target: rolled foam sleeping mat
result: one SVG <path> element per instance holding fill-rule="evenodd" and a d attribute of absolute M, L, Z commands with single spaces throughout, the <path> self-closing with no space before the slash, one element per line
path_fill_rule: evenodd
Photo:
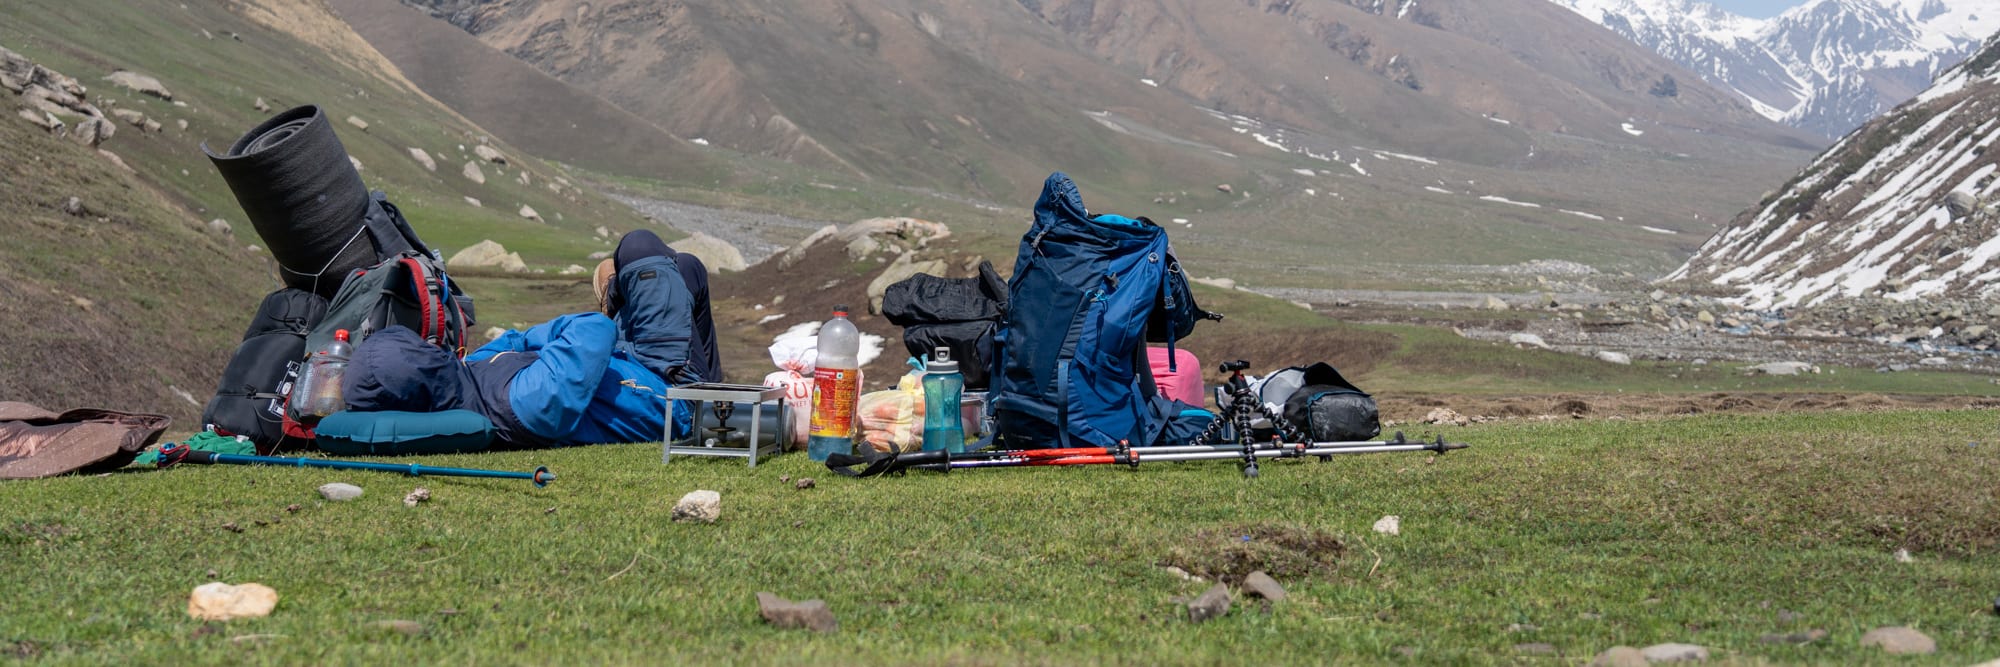
<path fill-rule="evenodd" d="M 285 285 L 331 299 L 348 273 L 377 263 L 377 251 L 364 231 L 364 218 L 372 200 L 325 114 L 315 105 L 306 105 L 280 112 L 243 135 L 225 153 L 217 154 L 204 144 L 203 149 L 229 186 L 257 232 L 277 260 Z"/>

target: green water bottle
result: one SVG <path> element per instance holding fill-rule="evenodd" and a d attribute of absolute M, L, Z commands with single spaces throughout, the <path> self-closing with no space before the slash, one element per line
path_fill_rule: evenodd
<path fill-rule="evenodd" d="M 922 449 L 926 451 L 943 451 L 962 454 L 965 444 L 964 432 L 961 416 L 961 403 L 963 388 L 963 379 L 956 361 L 952 360 L 949 347 L 938 347 L 932 361 L 927 364 L 922 381 L 925 409 Z"/>

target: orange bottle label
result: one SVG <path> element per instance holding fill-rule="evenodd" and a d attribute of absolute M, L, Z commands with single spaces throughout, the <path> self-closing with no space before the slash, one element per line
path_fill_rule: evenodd
<path fill-rule="evenodd" d="M 810 421 L 810 437 L 852 438 L 854 434 L 855 412 L 858 404 L 859 388 L 859 369 L 837 369 L 821 367 L 814 370 L 813 399 Z"/>

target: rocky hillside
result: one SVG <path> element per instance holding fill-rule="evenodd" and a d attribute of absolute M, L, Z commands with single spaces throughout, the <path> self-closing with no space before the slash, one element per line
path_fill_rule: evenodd
<path fill-rule="evenodd" d="M 1989 151 L 2000 131 L 2000 42 L 1989 41 L 1974 57 L 1939 78 L 1936 84 L 1893 112 L 1869 122 L 1818 157 L 1792 181 L 1711 237 L 1674 276 L 1740 290 L 1745 304 L 1758 308 L 1814 305 L 1841 298 L 1878 297 L 1899 301 L 1948 297 L 1996 297 L 2000 289 L 2000 208 L 1993 203 L 2000 188 L 2000 152 Z"/>
<path fill-rule="evenodd" d="M 994 189 L 995 179 L 1040 179 L 1046 164 L 1137 156 L 1129 138 L 1106 133 L 1083 112 L 1111 112 L 1181 140 L 1239 154 L 1256 145 L 1209 116 L 1215 111 L 1348 141 L 1486 164 L 1515 157 L 1527 147 L 1520 130 L 1556 132 L 1622 143 L 1653 144 L 1667 139 L 1623 130 L 1633 120 L 1748 137 L 1760 142 L 1792 141 L 1732 98 L 1699 84 L 1662 88 L 1677 69 L 1641 48 L 1589 29 L 1570 14 L 1535 0 L 1384 2 L 1361 0 L 1183 3 L 1160 0 L 1047 0 L 943 6 L 887 0 L 652 3 L 633 2 L 430 0 L 431 11 L 540 69 L 599 94 L 681 135 L 736 149 L 958 189 Z"/>
<path fill-rule="evenodd" d="M 1827 137 L 1837 137 L 1910 98 L 1943 70 L 1961 61 L 2000 26 L 2000 0 L 1812 0 L 1765 21 L 1729 13 L 1709 3 L 1692 0 L 1552 0 L 1674 61 L 1717 87 L 1734 92 L 1767 117 Z"/>
<path fill-rule="evenodd" d="M 276 110 L 310 102 L 324 107 L 365 183 L 388 192 L 427 242 L 452 254 L 487 238 L 502 240 L 525 259 L 524 272 L 556 272 L 610 246 L 594 228 L 626 229 L 646 223 L 630 209 L 585 189 L 562 168 L 498 138 L 425 94 L 316 1 L 262 0 L 230 3 L 21 0 L 0 4 L 0 216 L 7 231 L 0 258 L 0 400 L 26 400 L 57 409 L 86 405 L 165 413 L 190 430 L 261 296 L 279 285 L 271 256 L 200 147 L 224 147 Z"/>

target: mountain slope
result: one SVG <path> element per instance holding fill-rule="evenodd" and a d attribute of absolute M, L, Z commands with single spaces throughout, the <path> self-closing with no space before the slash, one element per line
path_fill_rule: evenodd
<path fill-rule="evenodd" d="M 1803 161 L 1820 140 L 1770 121 L 1658 56 L 1541 0 L 1426 0 L 1421 3 L 1327 0 L 1221 3 L 1186 0 L 1027 0 L 979 3 L 927 3 L 908 0 L 692 0 L 678 3 L 491 0 L 411 0 L 487 43 L 684 137 L 740 157 L 739 170 L 765 170 L 756 161 L 772 158 L 819 171 L 767 170 L 773 176 L 925 193 L 1025 208 L 1048 171 L 1067 170 L 1087 184 L 1094 206 L 1179 221 L 1183 252 L 1232 259 L 1258 256 L 1257 277 L 1311 283 L 1357 263 L 1422 260 L 1506 264 L 1542 256 L 1655 274 L 1677 265 L 1693 243 Z"/>
<path fill-rule="evenodd" d="M 24 99 L 0 90 L 0 257 L 0 400 L 28 400 L 54 409 L 87 405 L 166 413 L 190 431 L 262 294 L 279 287 L 272 260 L 200 146 L 226 146 L 270 114 L 256 108 L 318 103 L 326 110 L 368 187 L 386 190 L 429 244 L 448 253 L 487 238 L 522 253 L 535 268 L 559 269 L 609 245 L 588 231 L 599 224 L 628 229 L 644 222 L 628 208 L 566 183 L 565 172 L 499 139 L 491 143 L 510 158 L 506 167 L 484 162 L 485 183 L 460 175 L 486 131 L 426 95 L 314 0 L 259 0 L 223 4 L 151 0 L 15 0 L 0 4 L 0 45 L 83 83 L 94 105 L 144 116 L 152 130 L 122 120 L 101 154 L 43 131 L 16 116 Z M 173 100 L 136 93 L 103 79 L 120 68 L 158 77 Z M 439 163 L 435 173 L 419 165 L 407 150 L 420 146 Z M 548 222 L 524 221 L 515 211 L 523 204 L 534 207 Z M 504 326 L 506 306 L 479 311 Z M 75 213 L 64 210 L 71 196 L 80 202 Z"/>
<path fill-rule="evenodd" d="M 1675 94 L 1649 94 L 1676 70 L 1641 49 L 1581 27 L 1571 16 L 1535 0 L 1401 2 L 1316 0 L 1237 4 L 1165 0 L 1024 0 L 1017 5 L 936 5 L 891 0 L 640 3 L 431 0 L 435 11 L 494 45 L 570 82 L 592 89 L 680 134 L 743 150 L 856 168 L 866 173 L 938 180 L 894 165 L 928 160 L 918 155 L 870 156 L 871 150 L 908 145 L 910 137 L 975 153 L 1000 145 L 1040 163 L 1066 156 L 1050 149 L 1084 133 L 1075 108 L 1115 109 L 1197 143 L 1237 149 L 1188 103 L 1354 140 L 1487 163 L 1517 154 L 1525 144 L 1517 129 L 1557 131 L 1609 141 L 1646 143 L 1618 129 L 1634 115 L 1665 124 L 1756 133 L 1759 141 L 1783 141 L 1738 104 L 1703 86 L 1686 86 Z M 1511 129 L 1480 121 L 1495 116 L 1521 124 Z M 1028 124 L 1007 121 L 1023 114 L 1048 115 Z M 943 123 L 977 130 L 968 137 Z"/>
<path fill-rule="evenodd" d="M 1936 75 L 1968 55 L 2000 26 L 2000 0 L 1812 0 L 1765 21 L 1741 17 L 1699 0 L 1552 0 L 1682 65 L 1711 84 L 1736 93 L 1769 118 L 1828 137 L 1837 137 L 1921 91 Z"/>
<path fill-rule="evenodd" d="M 1815 160 L 1789 184 L 1709 239 L 1689 262 L 1671 276 L 1742 289 L 1746 303 L 1759 308 L 1811 305 L 1843 297 L 1878 296 L 1901 300 L 1947 296 L 1996 296 L 2000 287 L 2000 212 L 1990 205 L 2000 188 L 2000 153 L 1987 150 L 2000 134 L 2000 40 L 1988 42 L 1974 57 L 1949 72 L 1910 103 L 1858 129 Z"/>
<path fill-rule="evenodd" d="M 623 109 L 499 53 L 460 31 L 433 21 L 419 20 L 395 0 L 331 0 L 327 5 L 361 37 L 368 40 L 420 88 L 449 107 L 537 155 L 595 169 L 657 175 L 662 178 L 694 181 L 711 180 L 721 171 L 718 164 L 695 147 Z"/>

